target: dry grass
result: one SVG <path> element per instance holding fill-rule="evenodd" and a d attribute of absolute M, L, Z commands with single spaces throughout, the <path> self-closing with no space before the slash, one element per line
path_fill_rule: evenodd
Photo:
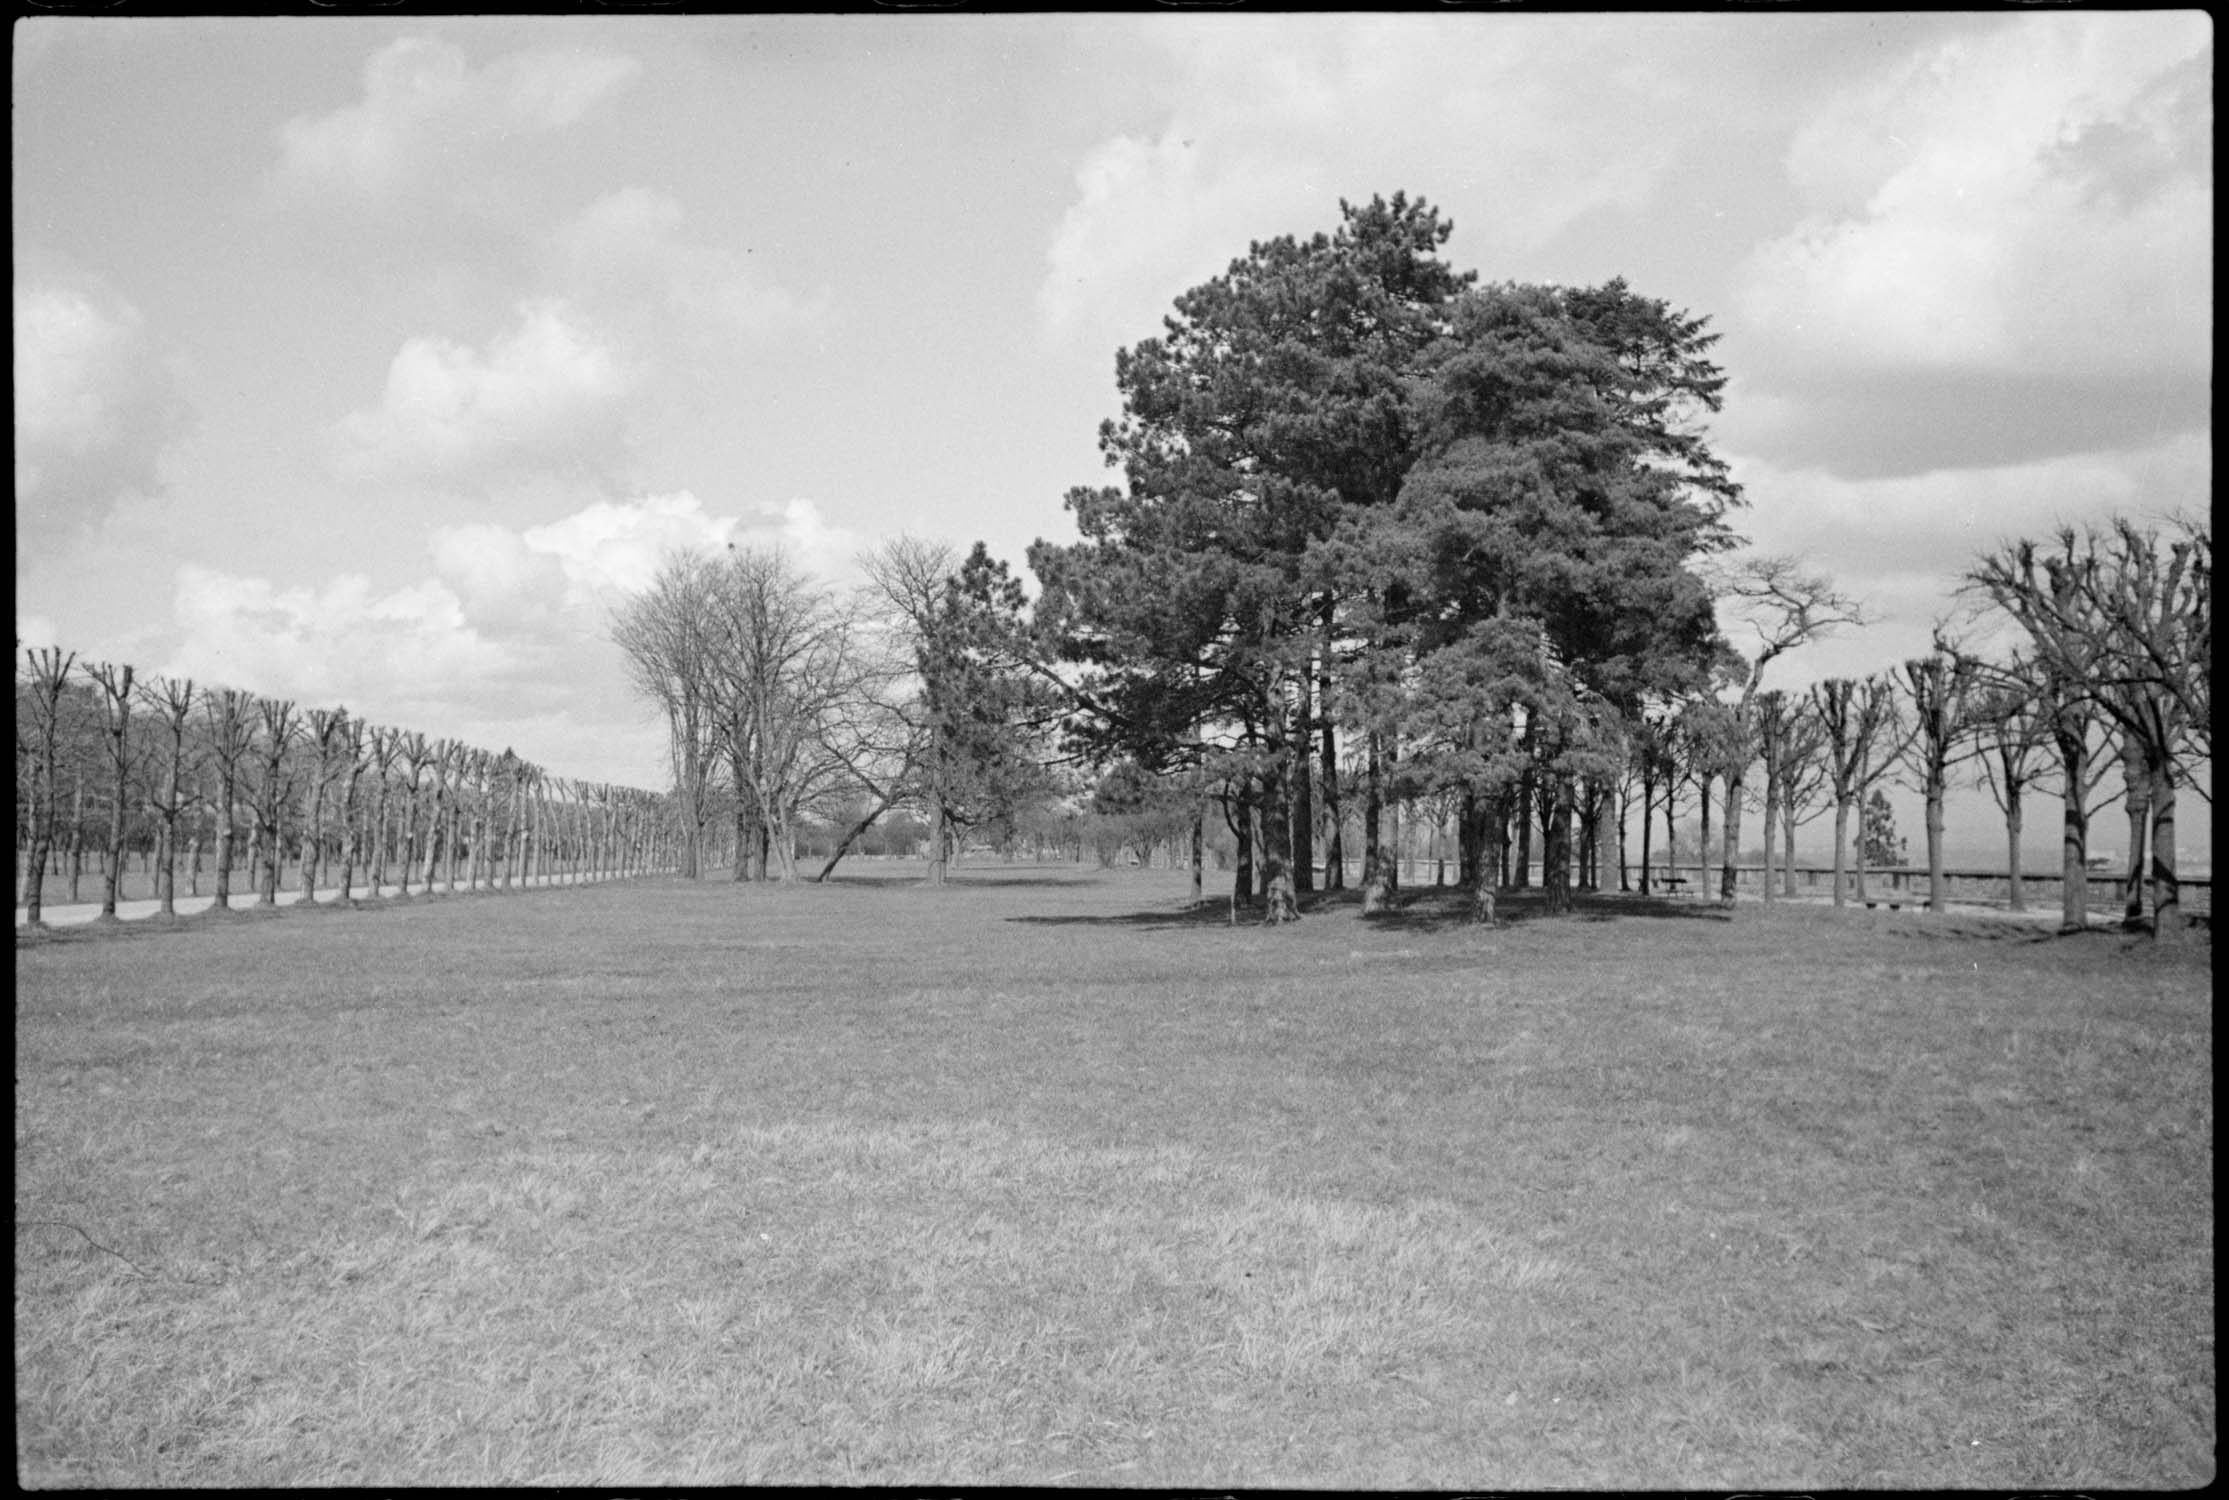
<path fill-rule="evenodd" d="M 943 892 L 880 880 L 793 891 L 663 883 L 18 941 L 16 1347 L 19 1478 L 32 1486 L 759 1482 L 1406 1487 L 2180 1487 L 2211 1479 L 2214 1437 L 2210 956 L 1991 926 L 1598 902 L 1572 920 L 1473 930 L 1432 898 L 1380 922 L 1338 905 L 1280 933 L 1182 912 L 1183 877 L 978 870 Z"/>

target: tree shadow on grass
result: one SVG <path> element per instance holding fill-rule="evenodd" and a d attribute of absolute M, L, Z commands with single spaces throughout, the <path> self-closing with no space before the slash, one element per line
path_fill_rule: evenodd
<path fill-rule="evenodd" d="M 1164 908 L 1113 915 L 1021 915 L 1006 917 L 1005 921 L 1024 925 L 1128 928 L 1139 930 L 1166 929 L 1200 929 L 1233 926 L 1231 908 L 1228 899 L 1208 898 L 1197 904 L 1174 909 Z M 1261 907 L 1257 906 L 1239 906 L 1235 926 L 1264 926 Z"/>
<path fill-rule="evenodd" d="M 933 886 L 918 874 L 833 874 L 824 882 L 801 880 L 800 885 L 820 884 L 860 889 L 902 891 L 1025 888 L 1077 888 L 1101 883 L 1101 876 L 1071 873 L 1033 875 L 976 875 L 968 873 L 951 873 L 943 887 Z"/>
<path fill-rule="evenodd" d="M 1560 917 L 1547 912 L 1544 895 L 1536 891 L 1504 891 L 1496 897 L 1496 925 L 1505 927 L 1560 920 L 1593 923 L 1633 920 L 1671 920 L 1722 923 L 1732 921 L 1732 913 L 1722 906 L 1686 900 L 1622 895 L 1578 895 L 1570 911 Z M 1238 906 L 1235 923 L 1228 897 L 1207 899 L 1194 906 L 1173 910 L 1167 908 L 1114 915 L 1013 916 L 1005 920 L 1028 925 L 1119 927 L 1139 930 L 1231 926 L 1266 927 L 1259 903 Z M 1373 928 L 1428 933 L 1473 926 L 1470 892 L 1452 888 L 1430 888 L 1422 892 L 1398 893 L 1386 908 L 1360 919 Z M 1311 894 L 1299 899 L 1303 919 L 1353 910 L 1359 915 L 1359 891 Z"/>
<path fill-rule="evenodd" d="M 1550 913 L 1545 894 L 1536 889 L 1497 892 L 1494 926 L 1510 927 L 1561 921 L 1604 923 L 1630 921 L 1669 921 L 1721 923 L 1732 921 L 1732 913 L 1723 906 L 1698 900 L 1617 893 L 1576 893 L 1567 912 Z M 1387 909 L 1364 918 L 1371 926 L 1425 932 L 1482 925 L 1473 920 L 1472 894 L 1466 890 L 1436 887 L 1398 895 Z"/>

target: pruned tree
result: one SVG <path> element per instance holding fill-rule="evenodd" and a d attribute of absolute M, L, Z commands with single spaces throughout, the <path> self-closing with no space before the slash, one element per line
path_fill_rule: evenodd
<path fill-rule="evenodd" d="M 453 849 L 455 843 L 451 826 L 455 796 L 451 781 L 464 747 L 453 739 L 443 738 L 431 746 L 425 763 L 432 773 L 426 812 L 426 835 L 420 881 L 422 894 L 429 897 L 434 894 L 437 875 L 441 872 L 443 856 Z M 453 869 L 446 883 L 444 894 L 455 894 Z"/>
<path fill-rule="evenodd" d="M 161 919 L 174 919 L 178 829 L 183 816 L 195 801 L 193 750 L 189 730 L 196 689 L 191 679 L 156 679 L 140 683 L 138 690 L 142 702 L 161 727 L 156 759 L 161 771 L 147 791 L 147 804 L 158 820 L 158 852 L 155 894 Z"/>
<path fill-rule="evenodd" d="M 1779 800 L 1784 852 L 1783 894 L 1791 898 L 1797 894 L 1794 859 L 1797 828 L 1821 816 L 1829 803 L 1825 793 L 1828 782 L 1825 726 L 1808 698 L 1800 703 L 1785 738 L 1781 763 Z"/>
<path fill-rule="evenodd" d="M 368 878 L 370 895 L 375 899 L 383 897 L 390 853 L 389 810 L 395 788 L 395 769 L 405 749 L 405 737 L 399 729 L 381 727 L 371 730 L 369 738 L 370 767 L 376 774 L 374 802 L 368 827 L 371 847 Z M 402 884 L 403 894 L 407 894 L 407 862 Z"/>
<path fill-rule="evenodd" d="M 361 846 L 359 831 L 359 789 L 364 772 L 376 765 L 379 775 L 384 779 L 386 764 L 377 760 L 376 746 L 381 735 L 357 716 L 345 716 L 337 731 L 335 748 L 344 768 L 339 810 L 341 841 L 340 862 L 334 906 L 345 909 L 356 905 L 353 889 Z M 376 882 L 372 894 L 377 895 Z"/>
<path fill-rule="evenodd" d="M 345 707 L 330 709 L 309 710 L 301 739 L 310 760 L 304 779 L 299 879 L 302 905 L 310 907 L 317 905 L 316 882 L 322 860 L 326 792 L 338 770 L 337 761 L 340 750 L 347 743 L 350 720 Z M 344 888 L 339 897 L 345 903 L 347 893 Z"/>
<path fill-rule="evenodd" d="M 1846 875 L 1851 813 L 1858 803 L 1892 768 L 1905 740 L 1893 680 L 1878 673 L 1862 679 L 1829 678 L 1813 686 L 1810 697 L 1823 725 L 1827 774 L 1834 802 L 1833 904 L 1846 905 Z M 1857 871 L 1858 893 L 1863 898 L 1865 864 L 1861 852 Z"/>
<path fill-rule="evenodd" d="M 1976 729 L 1973 698 L 1976 673 L 1970 656 L 1946 644 L 1938 634 L 1934 653 L 1906 661 L 1899 671 L 1905 696 L 1912 706 L 1912 732 L 1903 749 L 1903 758 L 1924 797 L 1925 840 L 1929 878 L 1929 914 L 1941 916 L 1946 898 L 1943 843 L 1946 792 L 1952 767 L 1973 754 Z"/>
<path fill-rule="evenodd" d="M 2007 840 L 2008 907 L 2015 912 L 2026 910 L 2022 860 L 2025 794 L 2045 774 L 2045 759 L 2051 743 L 2050 713 L 2028 685 L 2036 678 L 2032 661 L 2017 657 L 2000 667 L 1976 660 L 1973 714 L 1982 784 L 2004 816 Z"/>
<path fill-rule="evenodd" d="M 292 751 L 304 732 L 304 721 L 291 700 L 258 699 L 257 721 L 262 741 L 252 762 L 258 773 L 254 802 L 261 862 L 255 907 L 274 909 L 283 861 L 282 822 L 286 805 L 291 801 L 294 781 Z"/>
<path fill-rule="evenodd" d="M 397 757 L 405 774 L 399 789 L 401 794 L 398 815 L 401 835 L 397 843 L 396 860 L 398 866 L 399 898 L 410 898 L 420 848 L 417 837 L 417 805 L 426 767 L 434 759 L 436 752 L 420 731 L 399 732 L 396 744 Z"/>
<path fill-rule="evenodd" d="M 2162 534 L 2119 517 L 2104 528 L 2060 528 L 2048 549 L 2024 538 L 1985 553 L 1966 574 L 1967 587 L 1996 607 L 2027 635 L 2034 660 L 2059 702 L 2085 696 L 2113 721 L 2122 739 L 2131 833 L 2128 925 L 2141 925 L 2145 845 L 2150 845 L 2151 929 L 2162 941 L 2183 937 L 2175 847 L 2176 793 L 2191 757 L 2210 750 L 2210 525 L 2178 518 Z"/>
<path fill-rule="evenodd" d="M 1758 693 L 1751 704 L 1750 719 L 1764 773 L 1764 788 L 1761 826 L 1763 862 L 1762 897 L 1768 905 L 1774 900 L 1775 840 L 1790 779 L 1791 762 L 1798 750 L 1795 743 L 1813 720 L 1805 714 L 1803 702 L 1776 688 Z M 1784 863 L 1792 875 L 1793 845 L 1792 836 L 1787 841 Z"/>
<path fill-rule="evenodd" d="M 215 795 L 209 801 L 216 825 L 213 914 L 228 915 L 235 844 L 235 820 L 242 789 L 243 775 L 255 737 L 255 698 L 236 689 L 221 688 L 204 692 L 202 699 L 208 750 L 208 767 L 215 780 Z"/>
<path fill-rule="evenodd" d="M 29 759 L 32 767 L 30 795 L 31 836 L 26 858 L 24 897 L 27 925 L 36 928 L 44 926 L 42 898 L 46 866 L 53 844 L 58 815 L 58 776 L 63 704 L 76 654 L 49 647 L 28 652 L 26 679 L 17 700 L 27 708 L 32 733 Z"/>
<path fill-rule="evenodd" d="M 128 664 L 100 664 L 89 667 L 87 674 L 102 691 L 104 743 L 111 790 L 111 823 L 104 862 L 103 897 L 97 921 L 110 924 L 119 920 L 117 910 L 123 868 L 129 814 L 131 809 L 130 781 L 134 748 L 129 733 L 133 694 L 134 668 Z"/>

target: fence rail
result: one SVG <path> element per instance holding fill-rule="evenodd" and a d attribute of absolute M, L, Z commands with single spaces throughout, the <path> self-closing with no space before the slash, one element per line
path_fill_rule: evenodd
<path fill-rule="evenodd" d="M 1929 873 L 1925 867 L 1871 867 L 1866 870 L 1865 899 L 1895 906 L 1920 905 L 1926 902 Z M 1946 900 L 1975 904 L 2010 905 L 2010 873 L 2003 870 L 1945 868 Z M 1651 886 L 1661 885 L 1668 871 L 1681 891 L 1717 890 L 1723 865 L 1684 863 L 1650 865 Z M 2090 909 L 2120 911 L 2126 898 L 2126 873 L 2092 870 L 2084 873 L 2085 903 Z M 2058 869 L 2021 872 L 2024 906 L 2056 905 L 2063 873 Z M 2210 914 L 2210 874 L 2178 877 L 2178 890 L 2186 914 Z M 1795 865 L 1797 898 L 1832 896 L 1831 866 Z M 1764 870 L 1760 864 L 1736 864 L 1737 890 L 1760 891 Z M 1775 866 L 1775 895 L 1785 893 L 1785 867 Z M 1845 884 L 1853 899 L 1857 892 L 1855 870 L 1844 870 Z M 1639 867 L 1628 867 L 1636 889 L 1639 883 Z M 2041 895 L 2030 888 L 2039 886 L 2051 888 Z"/>

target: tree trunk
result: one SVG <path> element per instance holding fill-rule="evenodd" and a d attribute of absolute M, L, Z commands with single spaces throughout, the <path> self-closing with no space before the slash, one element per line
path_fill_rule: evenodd
<path fill-rule="evenodd" d="M 1236 840 L 1233 906 L 1251 906 L 1254 898 L 1254 875 L 1255 869 L 1251 786 L 1248 778 L 1240 777 L 1234 785 L 1226 816 Z"/>
<path fill-rule="evenodd" d="M 1712 846 L 1711 787 L 1714 776 L 1706 772 L 1698 777 L 1699 830 L 1696 856 L 1698 864 L 1697 896 L 1704 896 L 1708 889 L 1708 858 Z"/>
<path fill-rule="evenodd" d="M 1791 788 L 1789 795 L 1783 795 L 1780 814 L 1782 825 L 1784 856 L 1783 894 L 1790 898 L 1797 896 L 1796 875 L 1793 862 L 1797 820 L 1797 810 Z"/>
<path fill-rule="evenodd" d="M 220 797 L 216 812 L 214 863 L 214 911 L 221 914 L 230 911 L 231 878 L 235 837 L 233 795 L 234 789 L 228 776 L 220 780 Z"/>
<path fill-rule="evenodd" d="M 157 832 L 157 862 L 154 874 L 156 898 L 158 902 L 158 915 L 166 919 L 175 917 L 175 818 L 167 819 Z"/>
<path fill-rule="evenodd" d="M 319 824 L 322 818 L 322 783 L 319 783 L 312 796 L 305 827 L 302 836 L 300 870 L 301 904 L 308 908 L 316 905 L 316 883 L 320 838 Z"/>
<path fill-rule="evenodd" d="M 1928 910 L 1932 916 L 1943 915 L 1947 896 L 1943 851 L 1945 822 L 1944 807 L 1945 775 L 1939 767 L 1931 768 L 1926 780 L 1924 817 L 1929 871 L 1929 891 Z"/>
<path fill-rule="evenodd" d="M 1765 779 L 1764 805 L 1761 813 L 1762 877 L 1762 899 L 1768 907 L 1775 902 L 1774 878 L 1775 866 L 1775 827 L 1778 810 L 1780 783 L 1768 755 Z"/>
<path fill-rule="evenodd" d="M 1329 714 L 1325 714 L 1320 725 L 1321 740 L 1320 777 L 1327 834 L 1323 886 L 1326 891 L 1343 891 L 1346 887 L 1344 868 L 1343 813 L 1339 772 L 1336 758 L 1335 729 Z"/>
<path fill-rule="evenodd" d="M 1652 893 L 1650 864 L 1653 851 L 1653 812 L 1654 790 L 1653 777 L 1645 774 L 1642 779 L 1640 874 L 1639 892 L 1645 896 Z"/>
<path fill-rule="evenodd" d="M 1727 906 L 1733 906 L 1737 900 L 1739 843 L 1746 768 L 1738 766 L 1729 769 L 1726 778 L 1720 901 Z"/>
<path fill-rule="evenodd" d="M 751 878 L 750 851 L 754 841 L 749 835 L 753 803 L 749 789 L 750 783 L 739 755 L 732 771 L 732 791 L 734 799 L 734 841 L 732 879 L 734 883 L 745 883 Z M 684 879 L 688 878 L 686 871 L 687 854 L 684 850 Z M 833 868 L 835 861 L 831 860 L 829 868 Z M 879 808 L 874 816 L 879 816 Z"/>
<path fill-rule="evenodd" d="M 73 786 L 73 815 L 67 872 L 69 881 L 70 903 L 75 905 L 81 900 L 80 891 L 83 868 L 83 786 L 81 780 Z"/>
<path fill-rule="evenodd" d="M 1264 877 L 1265 924 L 1276 925 L 1299 919 L 1299 914 L 1293 880 L 1291 845 L 1291 788 L 1285 774 L 1285 745 L 1273 743 L 1267 756 L 1260 805 L 1262 816 L 1262 866 Z"/>
<path fill-rule="evenodd" d="M 443 823 L 445 810 L 446 787 L 436 784 L 426 828 L 426 842 L 420 882 L 424 895 L 433 896 L 435 877 L 440 868 Z"/>
<path fill-rule="evenodd" d="M 2153 934 L 2157 942 L 2176 944 L 2187 936 L 2179 908 L 2179 885 L 2176 840 L 2176 794 L 2171 761 L 2162 756 L 2151 762 L 2151 875 L 2153 902 Z"/>
<path fill-rule="evenodd" d="M 2151 825 L 2149 801 L 2151 781 L 2145 767 L 2142 750 L 2131 736 L 2125 738 L 2123 751 L 2124 799 L 2129 821 L 2129 845 L 2127 873 L 2124 885 L 2124 929 L 2140 930 L 2144 923 L 2144 885 L 2147 835 Z"/>
<path fill-rule="evenodd" d="M 1516 844 L 1513 861 L 1511 885 L 1518 890 L 1529 889 L 1533 846 L 1532 832 L 1535 779 L 1534 771 L 1528 767 L 1519 782 L 1516 812 Z"/>
<path fill-rule="evenodd" d="M 1367 737 L 1363 823 L 1364 852 L 1362 878 L 1363 893 L 1362 911 L 1365 916 L 1377 913 L 1386 905 L 1389 888 L 1385 872 L 1385 859 L 1381 841 L 1383 802 L 1383 769 L 1380 756 L 1381 746 L 1378 731 L 1370 730 Z"/>
<path fill-rule="evenodd" d="M 940 886 L 947 882 L 947 840 L 946 815 L 941 774 L 932 776 L 929 794 L 929 865 L 926 878 L 928 884 Z"/>
<path fill-rule="evenodd" d="M 1848 829 L 1852 798 L 1838 791 L 1835 805 L 1832 868 L 1832 904 L 1839 909 L 1847 904 L 1845 881 L 1849 846 Z"/>
<path fill-rule="evenodd" d="M 1295 715 L 1290 742 L 1290 763 L 1287 773 L 1290 790 L 1290 839 L 1292 884 L 1296 896 L 1314 891 L 1314 807 L 1310 784 L 1312 772 L 1310 751 L 1313 745 L 1313 709 L 1310 674 L 1304 666 L 1297 675 Z"/>
<path fill-rule="evenodd" d="M 1859 807 L 1859 832 L 1855 843 L 1854 876 L 1855 895 L 1860 902 L 1865 901 L 1868 895 L 1867 882 L 1868 861 L 1863 830 L 1864 824 L 1864 812 L 1862 801 Z M 1861 782 L 1860 787 L 1862 796 L 1866 783 Z"/>
<path fill-rule="evenodd" d="M 2008 782 L 2007 808 L 2008 864 L 2008 910 L 2015 912 L 2025 911 L 2021 848 L 2023 817 L 2020 787 L 2017 782 Z"/>
<path fill-rule="evenodd" d="M 1406 831 L 1402 812 L 1405 803 L 1400 798 L 1385 798 L 1381 796 L 1382 814 L 1387 825 L 1383 842 L 1385 853 L 1382 861 L 1386 888 L 1389 895 L 1402 889 L 1403 840 Z M 1399 761 L 1399 737 L 1396 729 L 1387 735 L 1381 749 L 1384 783 L 1393 785 Z"/>
<path fill-rule="evenodd" d="M 1552 914 L 1567 913 L 1572 907 L 1572 840 L 1573 788 L 1571 778 L 1560 773 L 1547 777 L 1540 794 L 1544 811 L 1542 884 L 1546 910 Z"/>
<path fill-rule="evenodd" d="M 1472 809 L 1477 815 L 1477 835 L 1480 843 L 1474 861 L 1472 916 L 1474 922 L 1497 926 L 1496 901 L 1501 865 L 1505 852 L 1504 819 L 1506 811 L 1499 796 L 1485 800 L 1485 806 Z M 1467 803 L 1473 795 L 1466 789 Z"/>
<path fill-rule="evenodd" d="M 1596 873 L 1597 845 L 1596 792 L 1591 785 L 1581 782 L 1577 800 L 1579 811 L 1578 816 L 1576 862 L 1576 888 L 1583 894 L 1597 889 Z"/>
<path fill-rule="evenodd" d="M 1204 902 L 1204 804 L 1196 805 L 1190 831 L 1190 845 L 1191 903 L 1195 908 Z"/>
<path fill-rule="evenodd" d="M 1616 793 L 1616 827 L 1615 842 L 1619 876 L 1618 889 L 1622 895 L 1633 891 L 1628 855 L 1627 832 L 1631 808 L 1631 792 L 1622 784 Z M 1644 808 L 1644 824 L 1647 815 Z"/>

